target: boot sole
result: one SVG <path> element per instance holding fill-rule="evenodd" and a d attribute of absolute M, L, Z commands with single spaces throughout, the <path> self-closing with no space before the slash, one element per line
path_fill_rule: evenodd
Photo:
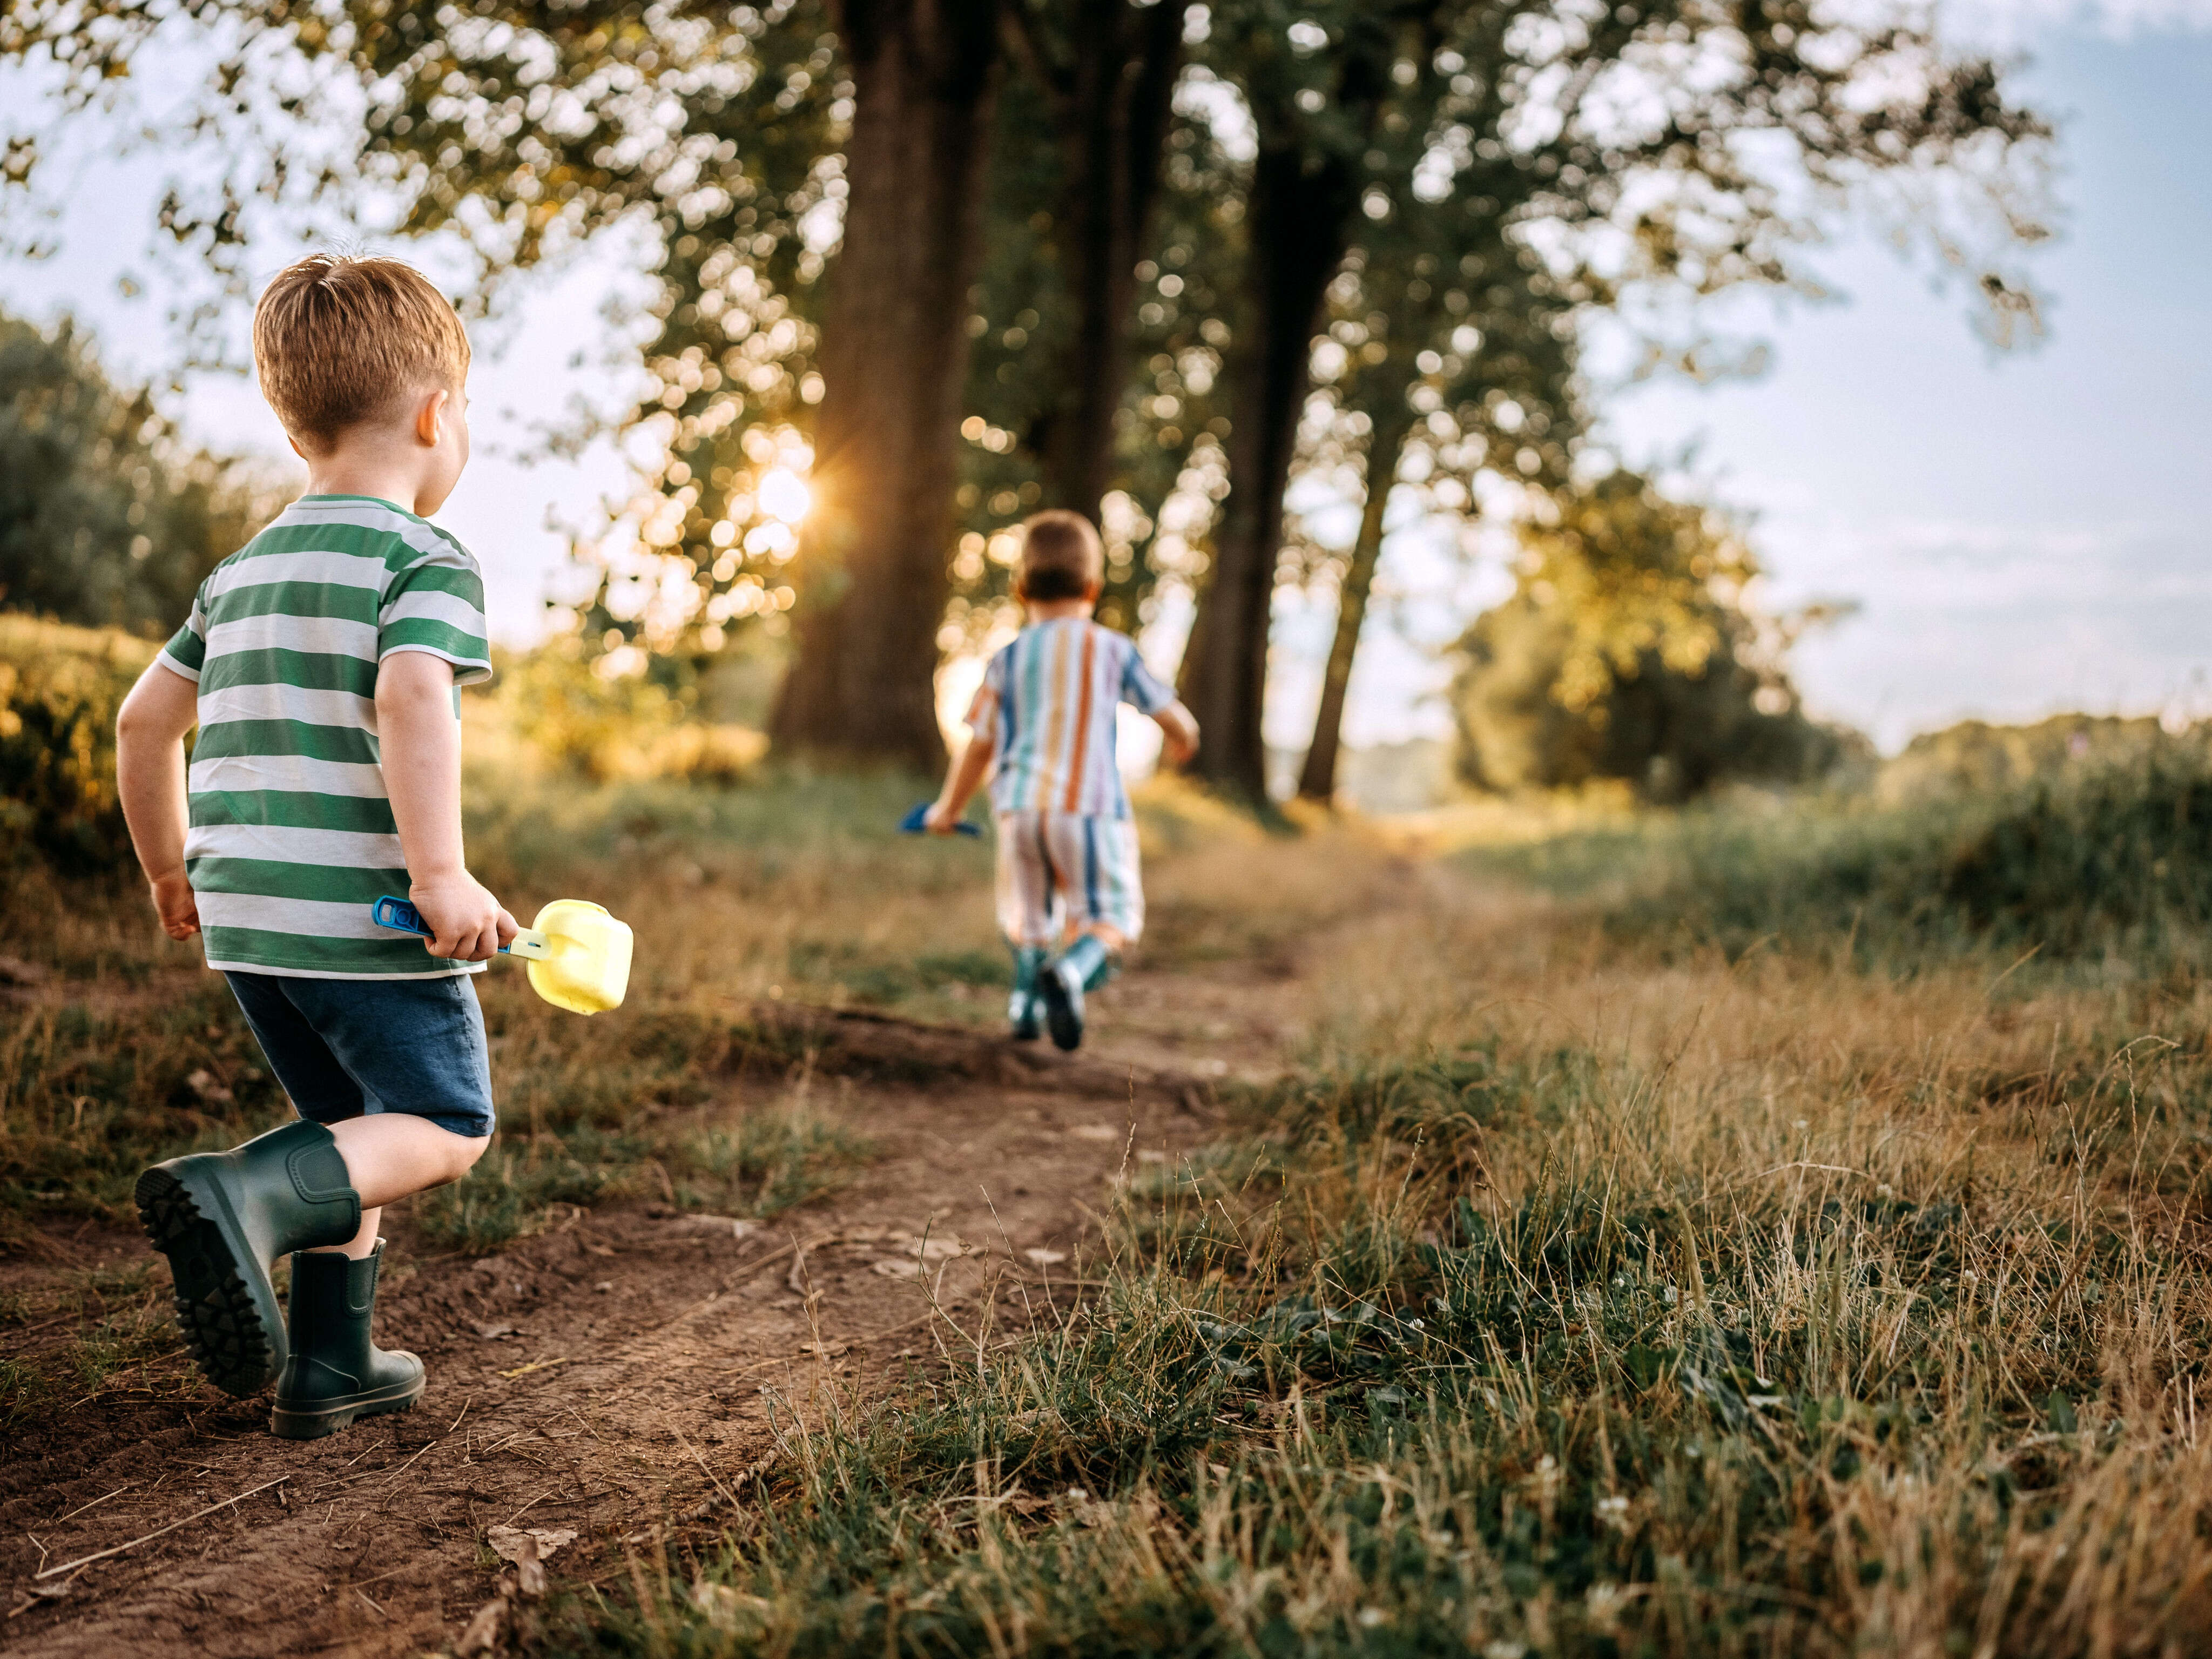
<path fill-rule="evenodd" d="M 271 1433 L 278 1437 L 299 1440 L 323 1437 L 343 1429 L 361 1417 L 404 1412 L 412 1408 L 424 1391 L 426 1379 L 421 1376 L 396 1389 L 381 1390 L 307 1408 L 290 1408 L 279 1402 L 272 1411 L 270 1425 Z"/>
<path fill-rule="evenodd" d="M 212 1186 L 200 1189 L 167 1169 L 145 1170 L 137 1183 L 134 1196 L 146 1236 L 171 1264 L 178 1322 L 193 1360 L 212 1383 L 236 1397 L 247 1398 L 264 1389 L 282 1369 L 283 1356 L 270 1334 L 282 1329 L 281 1315 L 265 1272 L 258 1270 L 227 1200 Z"/>
<path fill-rule="evenodd" d="M 1073 1052 L 1079 1047 L 1084 1035 L 1084 1014 L 1058 972 L 1048 970 L 1043 975 L 1040 988 L 1045 1004 L 1046 1024 L 1054 1046 L 1064 1052 Z"/>

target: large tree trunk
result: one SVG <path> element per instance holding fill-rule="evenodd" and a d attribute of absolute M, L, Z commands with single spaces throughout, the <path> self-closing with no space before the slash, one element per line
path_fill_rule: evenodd
<path fill-rule="evenodd" d="M 1312 738 L 1303 765 L 1297 792 L 1301 798 L 1326 804 L 1334 799 L 1342 720 L 1347 688 L 1381 554 L 1385 514 L 1411 418 L 1401 398 L 1385 412 L 1375 416 L 1365 467 L 1365 495 L 1360 525 L 1340 586 L 1340 609 Z"/>
<path fill-rule="evenodd" d="M 1183 696 L 1201 725 L 1201 745 L 1190 769 L 1224 792 L 1258 806 L 1266 800 L 1263 714 L 1273 588 L 1297 424 L 1310 388 L 1311 349 L 1327 287 L 1347 251 L 1358 206 L 1367 143 L 1392 89 L 1391 70 L 1407 17 L 1355 9 L 1335 55 L 1334 131 L 1316 128 L 1295 112 L 1294 82 L 1278 76 L 1245 88 L 1259 135 L 1246 210 L 1249 240 L 1226 373 L 1230 379 L 1229 493 L 1215 536 L 1211 577 L 1201 592 L 1182 674 Z"/>
<path fill-rule="evenodd" d="M 1231 432 L 1225 447 L 1231 489 L 1216 534 L 1210 577 L 1201 594 L 1182 676 L 1183 696 L 1201 727 L 1201 745 L 1190 769 L 1216 786 L 1255 806 L 1266 799 L 1263 713 L 1272 604 L 1287 487 L 1301 411 L 1310 389 L 1310 352 L 1324 291 L 1347 249 L 1346 227 L 1358 190 L 1349 166 L 1334 163 L 1310 172 L 1298 149 L 1262 148 L 1255 163 L 1248 212 L 1251 227 L 1246 297 L 1229 355 Z"/>
<path fill-rule="evenodd" d="M 968 348 L 969 290 L 977 268 L 983 177 L 996 76 L 998 0 L 842 0 L 836 24 L 856 91 L 843 237 L 823 314 L 819 361 L 825 388 L 815 427 L 814 506 L 801 536 L 796 659 L 781 690 L 771 726 L 778 744 L 819 753 L 934 769 L 945 755 L 935 711 L 936 638 L 946 601 L 958 423 Z"/>
<path fill-rule="evenodd" d="M 1183 61 L 1182 27 L 1190 0 L 1166 0 L 1141 9 L 1124 0 L 1079 0 L 1071 23 L 1070 58 L 1064 72 L 1043 62 L 1048 46 L 1025 32 L 1034 68 L 1045 81 L 1061 122 L 1065 176 L 1054 238 L 1079 320 L 1060 368 L 1061 397 L 1046 421 L 1041 457 L 1045 501 L 1097 516 L 1113 471 L 1115 418 L 1127 380 L 1127 352 L 1136 289 L 1135 267 L 1144 250 L 1158 184 L 1174 86 Z"/>

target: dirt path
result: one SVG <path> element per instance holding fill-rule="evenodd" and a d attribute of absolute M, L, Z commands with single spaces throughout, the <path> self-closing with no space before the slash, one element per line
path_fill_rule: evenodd
<path fill-rule="evenodd" d="M 988 1036 L 799 1009 L 784 1013 L 822 1048 L 814 1100 L 875 1140 L 879 1155 L 835 1195 L 760 1228 L 635 1206 L 578 1212 L 496 1257 L 425 1256 L 395 1228 L 379 1336 L 422 1355 L 432 1384 L 418 1408 L 301 1445 L 267 1437 L 264 1402 L 234 1402 L 203 1385 L 182 1401 L 78 1406 L 0 1456 L 0 1573 L 9 1593 L 0 1651 L 38 1656 L 410 1655 L 456 1650 L 506 1571 L 485 1542 L 495 1526 L 576 1534 L 548 1564 L 556 1583 L 609 1583 L 624 1572 L 625 1547 L 651 1554 L 662 1537 L 709 1530 L 731 1477 L 770 1450 L 772 1412 L 816 1416 L 830 1387 L 864 1396 L 909 1362 L 939 1363 L 960 1344 L 1018 1328 L 1064 1284 L 1088 1213 L 1117 1173 L 1205 1137 L 1208 1081 L 1267 1067 L 1287 1038 L 1281 984 L 1227 968 L 1216 975 L 1134 975 L 1104 1006 L 1101 1040 L 1073 1067 Z M 55 1240 L 47 1275 L 144 1259 L 143 1242 L 114 1234 Z M 5 1333 L 8 1351 L 70 1334 Z M 56 1568 L 174 1528 L 76 1571 Z"/>

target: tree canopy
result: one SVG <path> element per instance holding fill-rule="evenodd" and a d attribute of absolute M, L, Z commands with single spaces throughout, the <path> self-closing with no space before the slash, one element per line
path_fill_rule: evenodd
<path fill-rule="evenodd" d="M 1987 60 L 1949 52 L 1912 6 L 1799 0 L 1521 0 L 1502 6 L 1463 0 L 777 0 L 750 6 L 478 0 L 469 7 L 391 8 L 380 0 L 28 0 L 0 25 L 0 52 L 41 60 L 81 101 L 102 97 L 157 39 L 188 37 L 222 66 L 188 120 L 229 162 L 210 189 L 173 193 L 163 223 L 234 272 L 253 224 L 333 201 L 395 208 L 403 234 L 450 233 L 479 254 L 487 285 L 623 224 L 654 251 L 651 391 L 628 418 L 660 454 L 615 532 L 586 549 L 604 579 L 580 613 L 588 641 L 712 651 L 738 626 L 797 627 L 798 660 L 777 723 L 789 742 L 919 760 L 936 748 L 930 686 L 939 650 L 992 623 L 1018 517 L 1048 501 L 1095 513 L 1110 545 L 1109 614 L 1133 625 L 1156 583 L 1186 586 L 1199 606 L 1182 683 L 1208 733 L 1200 770 L 1255 796 L 1273 592 L 1319 574 L 1339 585 L 1345 621 L 1329 674 L 1341 700 L 1391 486 L 1419 487 L 1432 510 L 1469 511 L 1475 475 L 1556 483 L 1583 428 L 1589 398 L 1577 360 L 1584 319 L 1626 296 L 1808 280 L 1795 251 L 1869 180 L 1940 175 L 1978 190 L 2008 246 L 2039 234 L 2008 191 L 2046 131 Z M 1319 467 L 1358 482 L 1373 520 L 1348 556 L 1306 559 L 1284 507 L 1294 477 Z M 2019 298 L 1995 243 L 1984 288 L 2002 305 Z M 15 134 L 10 173 L 35 176 L 36 133 Z M 1944 222 L 1937 240 L 1960 261 L 1988 252 Z"/>

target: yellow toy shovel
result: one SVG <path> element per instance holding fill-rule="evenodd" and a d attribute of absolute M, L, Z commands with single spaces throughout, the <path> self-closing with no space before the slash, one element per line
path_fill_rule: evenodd
<path fill-rule="evenodd" d="M 520 931 L 500 952 L 526 959 L 532 987 L 545 1001 L 586 1016 L 619 1006 L 624 997 L 633 949 L 633 931 L 597 903 L 564 898 L 549 902 L 538 913 L 532 928 Z M 410 902 L 388 895 L 377 900 L 372 914 L 376 925 L 428 937 L 434 933 Z"/>

